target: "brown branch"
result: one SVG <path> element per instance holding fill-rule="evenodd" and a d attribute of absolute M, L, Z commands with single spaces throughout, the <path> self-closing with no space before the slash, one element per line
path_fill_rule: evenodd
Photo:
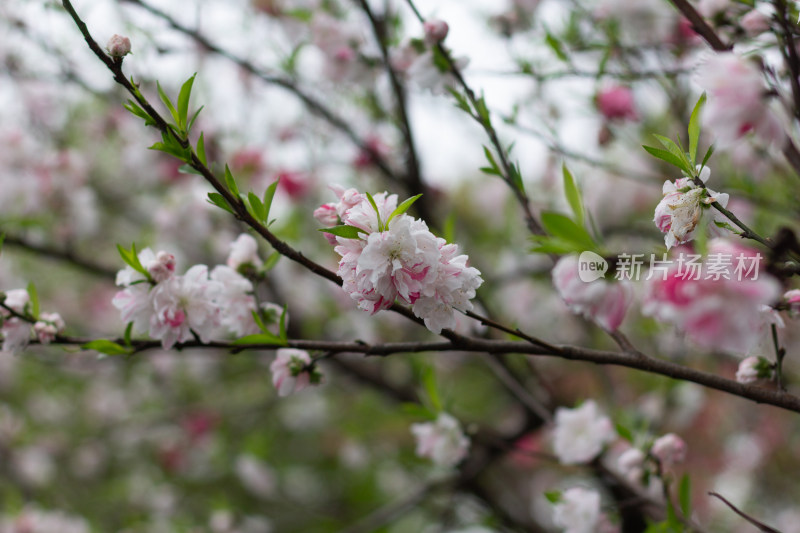
<path fill-rule="evenodd" d="M 781 532 L 746 514 L 740 510 L 725 498 L 716 492 L 710 491 L 708 494 L 719 499 L 739 516 L 756 527 L 761 531 L 769 533 L 781 533 Z"/>
<path fill-rule="evenodd" d="M 217 348 L 234 351 L 253 350 L 269 350 L 285 347 L 337 353 L 359 353 L 368 356 L 388 356 L 401 353 L 444 352 L 451 351 L 496 354 L 523 354 L 539 357 L 553 357 L 602 365 L 622 366 L 678 380 L 688 381 L 735 396 L 794 412 L 800 413 L 800 397 L 792 394 L 745 384 L 714 374 L 653 357 L 613 351 L 592 349 L 569 345 L 555 345 L 555 352 L 527 342 L 470 338 L 453 334 L 451 340 L 435 342 L 400 342 L 377 344 L 354 342 L 315 340 L 288 340 L 284 346 L 275 343 L 235 344 L 230 342 L 214 341 L 204 344 L 196 340 L 176 344 L 174 348 L 178 350 L 189 348 Z M 162 348 L 159 340 L 132 340 L 131 345 L 135 353 Z M 94 339 L 63 336 L 58 336 L 52 344 L 63 345 L 83 345 Z M 119 344 L 124 344 L 124 339 L 112 339 Z"/>
<path fill-rule="evenodd" d="M 693 5 L 686 0 L 670 0 L 673 4 L 691 23 L 694 30 L 715 50 L 720 52 L 732 50 L 733 46 L 729 44 L 725 44 L 708 23 L 697 11 Z"/>

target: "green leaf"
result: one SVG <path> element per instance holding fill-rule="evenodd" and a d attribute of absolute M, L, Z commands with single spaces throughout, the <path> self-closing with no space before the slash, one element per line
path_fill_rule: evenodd
<path fill-rule="evenodd" d="M 272 345 L 286 346 L 286 341 L 275 335 L 269 332 L 264 332 L 264 333 L 249 335 L 233 341 L 233 345 L 271 344 Z"/>
<path fill-rule="evenodd" d="M 226 199 L 220 194 L 215 192 L 208 193 L 208 202 L 234 215 L 233 209 L 229 205 Z"/>
<path fill-rule="evenodd" d="M 198 139 L 197 144 L 196 152 L 199 159 L 203 165 L 208 166 L 207 160 L 206 159 L 206 155 L 204 143 L 204 133 L 201 133 Z"/>
<path fill-rule="evenodd" d="M 492 169 L 494 170 L 497 175 L 502 175 L 500 171 L 497 163 L 491 151 L 488 147 L 484 145 L 483 147 L 485 156 L 487 160 L 490 164 Z"/>
<path fill-rule="evenodd" d="M 555 504 L 560 502 L 562 498 L 562 495 L 560 491 L 547 491 L 543 493 L 545 497 L 550 503 Z"/>
<path fill-rule="evenodd" d="M 428 420 L 436 420 L 437 415 L 424 406 L 414 403 L 406 402 L 408 403 L 402 403 L 400 406 L 402 412 L 415 418 L 420 418 Z"/>
<path fill-rule="evenodd" d="M 129 322 L 124 333 L 124 341 L 126 346 L 131 346 L 131 337 L 133 325 L 133 321 L 132 321 L 130 322 Z"/>
<path fill-rule="evenodd" d="M 584 227 L 580 226 L 572 219 L 560 213 L 548 212 L 544 212 L 541 216 L 542 224 L 548 233 L 563 240 L 584 246 L 584 250 L 592 250 L 596 248 L 596 244 L 589 233 Z"/>
<path fill-rule="evenodd" d="M 265 210 L 265 219 L 268 219 L 271 207 L 276 190 L 280 180 L 276 180 L 266 188 L 263 199 L 263 203 Z"/>
<path fill-rule="evenodd" d="M 456 99 L 456 107 L 466 112 L 471 114 L 470 106 L 466 98 L 460 93 L 456 90 L 452 88 L 447 88 L 448 92 Z"/>
<path fill-rule="evenodd" d="M 203 174 L 188 164 L 183 164 L 185 165 L 181 165 L 178 169 L 179 172 L 185 174 L 191 174 L 195 175 L 202 176 Z"/>
<path fill-rule="evenodd" d="M 443 225 L 442 235 L 446 242 L 450 243 L 455 242 L 455 231 L 457 218 L 454 211 L 451 211 L 446 218 Z"/>
<path fill-rule="evenodd" d="M 682 170 L 691 174 L 692 170 L 681 158 L 666 150 L 643 145 L 644 149 L 653 156 L 666 162 Z"/>
<path fill-rule="evenodd" d="M 193 84 L 197 74 L 195 73 L 183 84 L 179 92 L 177 109 L 179 118 L 178 123 L 182 129 L 187 130 L 186 126 L 188 123 L 188 111 L 190 98 Z"/>
<path fill-rule="evenodd" d="M 521 173 L 519 166 L 519 162 L 510 166 L 510 178 L 511 182 L 521 193 L 525 194 L 524 184 L 522 180 Z"/>
<path fill-rule="evenodd" d="M 228 189 L 234 197 L 238 197 L 240 194 L 238 187 L 228 165 L 226 164 L 224 173 L 226 185 Z"/>
<path fill-rule="evenodd" d="M 163 90 L 159 83 L 157 81 L 157 88 L 159 96 L 164 104 L 170 112 L 176 123 L 176 124 L 180 124 L 179 116 L 173 104 L 167 94 Z"/>
<path fill-rule="evenodd" d="M 442 403 L 438 391 L 436 381 L 435 372 L 432 366 L 425 366 L 422 370 L 421 379 L 423 386 L 430 401 L 434 411 L 438 413 L 442 411 Z"/>
<path fill-rule="evenodd" d="M 558 238 L 549 236 L 533 236 L 534 245 L 531 249 L 531 252 L 536 253 L 563 255 L 573 253 L 578 253 L 585 251 L 585 247 L 576 243 Z"/>
<path fill-rule="evenodd" d="M 566 62 L 568 61 L 568 57 L 564 50 L 562 43 L 548 30 L 546 33 L 545 41 L 548 46 L 552 49 L 558 58 L 562 61 Z"/>
<path fill-rule="evenodd" d="M 268 256 L 264 262 L 262 269 L 263 272 L 267 272 L 274 268 L 282 256 L 279 252 L 274 252 Z"/>
<path fill-rule="evenodd" d="M 419 194 L 405 200 L 391 213 L 386 222 L 386 226 L 388 229 L 389 224 L 393 218 L 400 215 L 405 213 L 423 194 Z"/>
<path fill-rule="evenodd" d="M 252 192 L 249 192 L 247 196 L 251 214 L 256 218 L 259 222 L 266 223 L 266 212 L 264 206 L 259 197 Z"/>
<path fill-rule="evenodd" d="M 364 230 L 358 228 L 354 226 L 344 225 L 339 225 L 329 228 L 324 228 L 319 230 L 319 231 L 332 234 L 341 237 L 349 239 L 355 239 L 359 238 L 359 234 L 365 233 Z"/>
<path fill-rule="evenodd" d="M 200 113 L 204 108 L 204 106 L 201 106 L 194 114 L 186 127 L 186 134 L 188 135 L 198 117 Z"/>
<path fill-rule="evenodd" d="M 688 127 L 689 143 L 689 152 L 690 160 L 693 164 L 696 160 L 696 157 L 700 132 L 700 116 L 702 112 L 702 109 L 706 101 L 706 93 L 704 92 L 699 99 L 692 111 Z"/>
<path fill-rule="evenodd" d="M 701 170 L 704 168 L 708 160 L 714 152 L 714 145 L 712 144 L 708 149 L 702 161 L 701 166 Z"/>
<path fill-rule="evenodd" d="M 381 220 L 380 212 L 374 199 L 370 193 L 366 192 L 367 197 L 369 202 L 373 208 L 376 213 L 378 225 L 378 228 L 380 232 L 384 231 L 384 227 Z"/>
<path fill-rule="evenodd" d="M 620 423 L 616 423 L 615 426 L 617 432 L 620 437 L 629 442 L 633 443 L 634 438 L 632 433 L 627 427 Z"/>
<path fill-rule="evenodd" d="M 26 288 L 30 298 L 31 310 L 31 314 L 33 318 L 38 319 L 39 316 L 40 304 L 37 290 L 33 282 L 29 282 Z"/>
<path fill-rule="evenodd" d="M 123 355 L 130 355 L 132 352 L 132 348 L 126 348 L 112 341 L 104 339 L 97 339 L 84 344 L 80 347 L 84 350 L 93 350 L 110 356 Z"/>
<path fill-rule="evenodd" d="M 0 233 L 0 253 L 2 250 L 3 245 L 5 238 L 5 233 Z"/>
<path fill-rule="evenodd" d="M 286 319 L 288 310 L 288 306 L 289 305 L 285 304 L 279 322 L 279 336 L 282 340 L 287 341 L 288 337 L 287 336 L 286 323 Z"/>
<path fill-rule="evenodd" d="M 687 518 L 691 516 L 691 483 L 688 474 L 684 474 L 681 479 L 678 489 L 678 499 L 683 516 Z"/>
<path fill-rule="evenodd" d="M 584 211 L 581 194 L 572 175 L 565 164 L 562 167 L 565 194 L 568 202 L 575 216 L 575 220 L 579 225 L 583 226 L 584 222 Z"/>

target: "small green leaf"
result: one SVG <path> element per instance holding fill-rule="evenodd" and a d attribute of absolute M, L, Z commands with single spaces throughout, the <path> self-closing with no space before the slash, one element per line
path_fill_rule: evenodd
<path fill-rule="evenodd" d="M 186 134 L 188 135 L 198 117 L 200 113 L 204 108 L 204 106 L 200 106 L 194 114 L 186 127 Z"/>
<path fill-rule="evenodd" d="M 202 173 L 195 169 L 190 165 L 188 164 L 183 164 L 185 165 L 181 165 L 178 169 L 179 173 L 186 174 L 191 174 L 200 176 L 204 175 Z"/>
<path fill-rule="evenodd" d="M 633 443 L 634 438 L 632 433 L 627 427 L 620 423 L 614 425 L 619 436 L 630 443 Z"/>
<path fill-rule="evenodd" d="M 340 225 L 329 228 L 324 228 L 319 230 L 319 231 L 332 234 L 341 237 L 349 239 L 355 239 L 359 238 L 359 235 L 365 233 L 364 230 L 358 228 L 354 226 L 344 225 Z"/>
<path fill-rule="evenodd" d="M 420 418 L 428 420 L 436 420 L 437 415 L 424 406 L 414 403 L 407 402 L 400 405 L 401 411 L 406 414 L 415 418 Z"/>
<path fill-rule="evenodd" d="M 580 191 L 572 175 L 565 164 L 562 167 L 565 194 L 568 202 L 575 216 L 575 220 L 579 225 L 583 226 L 584 220 L 584 210 Z"/>
<path fill-rule="evenodd" d="M 560 502 L 562 498 L 562 495 L 560 491 L 547 491 L 543 493 L 545 497 L 550 503 L 555 504 Z"/>
<path fill-rule="evenodd" d="M 678 496 L 680 507 L 684 517 L 691 517 L 691 482 L 688 474 L 684 474 L 681 479 L 678 490 Z"/>
<path fill-rule="evenodd" d="M 428 398 L 430 401 L 434 411 L 438 413 L 442 411 L 442 403 L 438 391 L 436 381 L 435 372 L 432 366 L 425 366 L 422 370 L 421 379 L 423 386 Z"/>
<path fill-rule="evenodd" d="M 558 238 L 549 236 L 533 236 L 534 245 L 531 249 L 531 252 L 536 253 L 563 255 L 573 253 L 578 253 L 585 251 L 585 247 L 576 243 Z"/>
<path fill-rule="evenodd" d="M 592 250 L 596 248 L 596 244 L 587 230 L 568 217 L 559 213 L 545 212 L 541 214 L 542 225 L 548 233 L 563 240 L 575 243 L 585 247 L 584 250 Z"/>
<path fill-rule="evenodd" d="M 5 238 L 5 233 L 0 233 L 0 253 L 2 250 L 3 245 Z"/>
<path fill-rule="evenodd" d="M 123 355 L 130 355 L 132 352 L 132 348 L 126 348 L 112 341 L 104 339 L 97 339 L 84 344 L 80 347 L 84 350 L 93 350 L 110 356 Z"/>
<path fill-rule="evenodd" d="M 379 231 L 384 231 L 384 227 L 381 220 L 380 212 L 374 199 L 370 193 L 366 192 L 367 197 L 369 202 L 373 208 L 376 213 Z"/>
<path fill-rule="evenodd" d="M 196 152 L 199 159 L 203 165 L 208 166 L 207 160 L 206 159 L 206 155 L 204 143 L 204 133 L 201 133 L 198 139 L 197 144 Z"/>
<path fill-rule="evenodd" d="M 501 175 L 498 165 L 491 151 L 488 147 L 484 145 L 484 153 L 487 160 L 490 164 L 492 169 L 498 174 L 496 175 Z"/>
<path fill-rule="evenodd" d="M 37 290 L 33 282 L 29 282 L 27 286 L 27 291 L 29 295 L 30 299 L 31 309 L 31 314 L 33 318 L 38 319 L 39 316 L 40 304 Z"/>
<path fill-rule="evenodd" d="M 277 187 L 279 183 L 279 180 L 276 180 L 266 188 L 263 199 L 263 203 L 265 210 L 265 219 L 269 219 L 269 214 L 271 210 L 271 207 Z"/>
<path fill-rule="evenodd" d="M 702 112 L 702 109 L 706 101 L 706 93 L 704 92 L 699 99 L 692 111 L 688 127 L 689 143 L 689 154 L 691 162 L 695 162 L 696 158 L 700 132 L 700 116 Z"/>
<path fill-rule="evenodd" d="M 286 341 L 275 335 L 269 332 L 264 332 L 264 333 L 249 335 L 233 341 L 232 345 L 242 345 L 265 344 L 284 346 L 287 344 Z"/>
<path fill-rule="evenodd" d="M 188 124 L 188 112 L 189 104 L 192 88 L 196 76 L 196 72 L 183 84 L 179 92 L 177 109 L 179 118 L 178 123 L 182 129 L 186 129 L 186 125 Z"/>
<path fill-rule="evenodd" d="M 266 212 L 264 206 L 259 197 L 252 192 L 249 192 L 247 196 L 251 214 L 256 218 L 259 222 L 266 223 Z"/>
<path fill-rule="evenodd" d="M 551 33 L 547 30 L 545 39 L 546 43 L 554 52 L 558 58 L 562 61 L 567 62 L 569 58 L 565 52 L 562 43 Z"/>
<path fill-rule="evenodd" d="M 226 163 L 225 168 L 225 173 L 224 171 L 226 185 L 228 189 L 234 197 L 238 197 L 240 194 L 238 187 L 234 178 L 230 170 L 228 165 Z"/>
<path fill-rule="evenodd" d="M 708 149 L 702 161 L 701 166 L 701 171 L 703 167 L 704 168 L 708 160 L 714 152 L 714 145 L 712 144 Z"/>
<path fill-rule="evenodd" d="M 692 170 L 681 158 L 666 150 L 643 145 L 644 149 L 653 156 L 666 162 L 682 170 L 691 174 Z"/>
<path fill-rule="evenodd" d="M 133 325 L 133 321 L 132 321 L 130 322 L 129 322 L 124 333 L 124 341 L 126 346 L 131 346 L 131 338 Z"/>
<path fill-rule="evenodd" d="M 282 256 L 279 252 L 274 252 L 268 256 L 264 262 L 262 269 L 263 272 L 267 272 L 274 268 Z"/>
<path fill-rule="evenodd" d="M 393 218 L 400 215 L 405 213 L 423 194 L 419 194 L 405 200 L 391 213 L 386 222 L 386 226 L 388 229 L 389 224 Z"/>
<path fill-rule="evenodd" d="M 233 210 L 228 204 L 225 198 L 221 194 L 214 192 L 208 194 L 208 202 L 232 214 L 234 214 Z"/>
<path fill-rule="evenodd" d="M 446 218 L 443 225 L 442 235 L 446 242 L 450 242 L 451 243 L 456 241 L 455 236 L 455 231 L 457 218 L 454 211 L 451 211 Z"/>
<path fill-rule="evenodd" d="M 180 124 L 179 116 L 173 104 L 168 96 L 157 81 L 157 87 L 158 93 L 162 101 L 170 112 L 176 123 L 176 124 Z"/>
<path fill-rule="evenodd" d="M 522 180 L 521 173 L 519 166 L 519 163 L 510 165 L 510 178 L 511 182 L 521 193 L 525 194 L 524 184 Z"/>
<path fill-rule="evenodd" d="M 288 337 L 287 338 L 286 321 L 288 309 L 288 305 L 285 304 L 279 322 L 279 336 L 283 341 L 287 341 Z"/>

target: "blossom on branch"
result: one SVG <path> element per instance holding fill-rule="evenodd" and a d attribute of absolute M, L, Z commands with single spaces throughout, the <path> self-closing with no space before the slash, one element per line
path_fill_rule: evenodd
<path fill-rule="evenodd" d="M 272 380 L 279 396 L 283 397 L 293 393 L 299 392 L 311 385 L 319 384 L 322 380 L 322 376 L 307 351 L 290 348 L 282 348 L 277 350 L 276 358 L 271 364 Z"/>
<path fill-rule="evenodd" d="M 449 467 L 456 465 L 467 456 L 470 444 L 470 440 L 463 432 L 457 419 L 446 413 L 440 413 L 434 422 L 413 424 L 410 428 L 417 441 L 416 454 L 420 457 L 428 458 L 438 465 Z"/>
<path fill-rule="evenodd" d="M 686 243 L 694 239 L 696 230 L 700 227 L 704 213 L 708 211 L 711 203 L 718 202 L 722 207 L 726 207 L 730 196 L 725 193 L 718 193 L 704 187 L 700 187 L 689 178 L 677 178 L 675 182 L 665 181 L 662 189 L 664 196 L 655 209 L 654 221 L 659 230 L 665 234 L 665 243 L 668 249 L 678 244 Z M 722 236 L 726 231 L 715 223 L 727 223 L 727 218 L 717 210 L 711 209 L 708 227 L 709 233 L 713 236 Z M 705 183 L 710 175 L 710 169 L 706 167 L 699 172 L 699 178 Z"/>
<path fill-rule="evenodd" d="M 458 247 L 433 235 L 424 222 L 402 213 L 392 216 L 397 208 L 397 196 L 382 193 L 369 197 L 352 189 L 335 188 L 340 197 L 340 203 L 323 205 L 324 213 L 323 220 L 330 221 L 332 212 L 336 211 L 343 227 L 356 228 L 355 236 L 335 236 L 335 250 L 341 257 L 337 274 L 343 279 L 343 289 L 358 303 L 358 307 L 373 314 L 389 307 L 397 300 L 412 306 L 413 313 L 424 320 L 426 327 L 435 333 L 455 327 L 454 310 L 467 311 L 472 309 L 471 299 L 482 282 L 479 271 L 467 265 L 468 257 L 458 253 Z"/>
<path fill-rule="evenodd" d="M 610 419 L 602 413 L 596 403 L 592 400 L 588 400 L 578 407 L 573 409 L 560 407 L 556 410 L 555 419 L 555 427 L 553 433 L 553 446 L 554 452 L 562 464 L 578 464 L 590 462 L 602 452 L 604 447 L 616 439 L 617 434 Z"/>

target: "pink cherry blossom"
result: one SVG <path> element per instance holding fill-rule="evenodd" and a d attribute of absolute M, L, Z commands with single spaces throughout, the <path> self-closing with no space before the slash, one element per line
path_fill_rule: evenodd
<path fill-rule="evenodd" d="M 615 440 L 617 436 L 616 432 L 610 419 L 602 413 L 596 403 L 592 400 L 588 400 L 578 407 L 573 409 L 559 407 L 556 411 L 553 435 L 553 449 L 560 462 L 564 464 L 575 464 L 588 463 L 600 454 L 605 446 Z"/>
<path fill-rule="evenodd" d="M 721 147 L 728 147 L 748 133 L 753 132 L 764 144 L 780 144 L 785 134 L 777 117 L 768 106 L 766 99 L 767 89 L 760 71 L 756 64 L 732 52 L 725 52 L 713 55 L 701 68 L 696 82 L 709 94 L 708 101 L 704 114 L 704 120 L 717 137 L 716 144 Z"/>
<path fill-rule="evenodd" d="M 438 465 L 450 467 L 459 463 L 467 456 L 470 444 L 470 440 L 463 432 L 457 419 L 446 413 L 440 413 L 434 422 L 420 423 L 411 425 L 411 431 L 416 439 L 416 456 L 428 458 Z"/>
<path fill-rule="evenodd" d="M 449 27 L 447 23 L 440 19 L 430 19 L 423 24 L 423 26 L 426 44 L 433 45 L 442 41 L 447 37 L 449 31 Z"/>
<path fill-rule="evenodd" d="M 604 329 L 611 332 L 616 331 L 623 321 L 632 297 L 632 291 L 627 281 L 613 282 L 600 279 L 589 282 L 585 282 L 579 278 L 579 261 L 577 256 L 571 255 L 560 258 L 552 271 L 553 286 L 572 312 L 583 316 L 594 322 Z"/>
<path fill-rule="evenodd" d="M 131 43 L 128 37 L 122 36 L 115 34 L 108 41 L 106 48 L 110 56 L 117 58 L 121 58 L 131 53 Z"/>
<path fill-rule="evenodd" d="M 596 533 L 600 524 L 601 512 L 600 506 L 601 500 L 600 495 L 596 490 L 580 487 L 572 487 L 562 493 L 558 502 L 553 507 L 553 523 L 565 533 Z"/>
<path fill-rule="evenodd" d="M 664 467 L 668 467 L 683 462 L 685 458 L 687 450 L 687 446 L 684 440 L 674 433 L 668 433 L 655 440 L 651 448 L 650 453 L 659 460 Z"/>
<path fill-rule="evenodd" d="M 727 231 L 718 226 L 713 222 L 728 223 L 727 219 L 723 214 L 708 205 L 717 201 L 722 207 L 726 207 L 730 196 L 724 193 L 718 193 L 709 189 L 700 187 L 688 178 L 678 178 L 675 182 L 665 181 L 662 189 L 664 196 L 655 209 L 654 221 L 659 230 L 665 233 L 665 243 L 668 249 L 676 245 L 691 241 L 694 237 L 704 215 L 710 218 L 707 225 L 709 233 L 713 236 L 721 236 Z M 705 183 L 710 175 L 710 169 L 706 167 L 700 171 L 700 179 Z"/>
<path fill-rule="evenodd" d="M 321 380 L 321 376 L 312 364 L 312 360 L 307 351 L 291 348 L 282 348 L 277 350 L 276 359 L 270 364 L 270 370 L 272 374 L 272 380 L 279 396 L 283 397 L 293 393 L 299 392 L 313 384 L 318 384 Z"/>
<path fill-rule="evenodd" d="M 48 344 L 54 340 L 56 336 L 64 331 L 65 327 L 64 322 L 59 313 L 41 313 L 38 321 L 34 324 L 33 328 L 39 342 L 43 344 Z"/>
<path fill-rule="evenodd" d="M 633 97 L 633 93 L 630 88 L 622 86 L 611 86 L 601 90 L 597 95 L 596 100 L 597 108 L 604 117 L 608 120 L 637 120 L 638 118 Z"/>
<path fill-rule="evenodd" d="M 673 266 L 664 277 L 654 276 L 647 285 L 642 308 L 643 313 L 665 322 L 671 323 L 686 333 L 688 337 L 702 347 L 734 353 L 745 353 L 757 344 L 768 324 L 775 319 L 768 306 L 780 297 L 780 285 L 777 280 L 763 270 L 763 266 L 755 250 L 721 239 L 714 239 L 709 243 L 707 259 L 695 274 L 685 267 Z"/>

